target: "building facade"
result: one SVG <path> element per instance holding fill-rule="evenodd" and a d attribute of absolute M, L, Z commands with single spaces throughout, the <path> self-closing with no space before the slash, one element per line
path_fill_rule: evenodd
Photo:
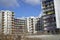
<path fill-rule="evenodd" d="M 14 12 L 12 12 L 8 10 L 4 11 L 3 9 L 1 12 L 0 10 L 0 28 L 1 26 L 0 30 L 1 28 L 1 33 L 5 34 L 5 35 L 13 33 L 12 32 L 12 27 L 14 27 Z"/>
<path fill-rule="evenodd" d="M 27 18 L 26 22 L 27 20 L 27 25 L 28 33 L 33 34 L 35 34 L 42 29 L 42 26 L 39 24 L 41 24 L 40 19 L 40 17 L 34 17 L 30 16 L 32 17 L 27 17 Z"/>
<path fill-rule="evenodd" d="M 42 17 L 36 17 L 36 21 L 35 28 L 37 32 L 43 31 L 43 22 Z"/>
<path fill-rule="evenodd" d="M 26 20 L 22 18 L 15 18 L 14 20 L 15 26 L 13 28 L 13 34 L 20 35 L 22 35 L 25 31 L 26 24 Z"/>
<path fill-rule="evenodd" d="M 59 6 L 60 8 L 59 2 L 60 4 L 60 0 L 42 0 L 42 4 L 43 16 L 43 20 L 44 30 L 48 30 L 49 33 L 49 31 L 54 32 L 55 30 L 56 29 L 60 29 L 60 17 L 59 19 L 60 15 L 60 10 Z"/>
<path fill-rule="evenodd" d="M 28 31 L 30 34 L 35 32 L 35 22 L 33 21 L 35 21 L 34 17 L 27 17 L 26 19 L 27 23 L 27 27 Z"/>

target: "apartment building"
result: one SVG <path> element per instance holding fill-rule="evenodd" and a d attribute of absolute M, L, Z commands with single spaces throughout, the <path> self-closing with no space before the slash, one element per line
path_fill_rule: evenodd
<path fill-rule="evenodd" d="M 54 33 L 56 29 L 60 29 L 60 7 L 59 3 L 60 5 L 60 0 L 42 0 L 42 4 L 43 16 L 43 20 L 44 30 L 47 30 L 49 32 L 53 32 Z"/>
<path fill-rule="evenodd" d="M 33 34 L 31 33 L 35 33 L 35 17 L 28 17 L 26 18 L 27 24 L 28 33 Z"/>
<path fill-rule="evenodd" d="M 0 13 L 0 33 L 6 34 L 5 35 L 13 33 L 12 32 L 12 27 L 14 27 L 14 12 L 12 12 L 8 10 L 4 11 L 6 10 L 1 10 Z"/>
<path fill-rule="evenodd" d="M 41 24 L 40 19 L 40 17 L 36 17 L 32 16 L 31 17 L 27 17 L 26 19 L 28 32 L 30 34 L 35 34 L 42 29 L 42 26 L 39 24 Z"/>
<path fill-rule="evenodd" d="M 25 18 L 15 18 L 14 20 L 15 26 L 13 28 L 13 34 L 16 35 L 14 34 L 18 35 L 21 35 L 25 32 L 26 22 Z"/>
<path fill-rule="evenodd" d="M 43 22 L 42 17 L 36 17 L 36 22 L 35 27 L 36 31 L 41 32 L 39 31 L 43 31 Z"/>

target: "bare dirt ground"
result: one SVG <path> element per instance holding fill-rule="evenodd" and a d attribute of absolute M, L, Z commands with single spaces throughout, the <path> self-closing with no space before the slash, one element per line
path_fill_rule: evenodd
<path fill-rule="evenodd" d="M 32 35 L 28 36 L 25 36 L 30 39 L 30 38 L 36 40 L 34 39 L 39 40 L 37 39 L 46 40 L 60 40 L 60 35 Z"/>

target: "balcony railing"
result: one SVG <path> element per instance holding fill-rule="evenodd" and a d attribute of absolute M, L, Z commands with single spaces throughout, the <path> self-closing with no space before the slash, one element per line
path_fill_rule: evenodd
<path fill-rule="evenodd" d="M 52 15 L 47 15 L 43 16 L 43 19 L 51 18 L 52 16 L 52 18 L 56 16 L 54 14 Z"/>
<path fill-rule="evenodd" d="M 43 9 L 43 12 L 54 10 L 54 8 L 52 6 L 51 8 L 47 8 Z"/>
<path fill-rule="evenodd" d="M 56 22 L 51 22 L 53 23 L 45 23 L 44 26 L 46 27 L 49 26 L 47 27 L 52 26 L 56 26 Z"/>

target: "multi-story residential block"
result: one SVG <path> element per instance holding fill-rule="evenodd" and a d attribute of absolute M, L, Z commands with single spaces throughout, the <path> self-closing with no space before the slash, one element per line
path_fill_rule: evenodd
<path fill-rule="evenodd" d="M 41 32 L 39 31 L 43 31 L 43 23 L 42 25 L 43 22 L 42 17 L 36 17 L 36 22 L 35 27 L 36 31 Z"/>
<path fill-rule="evenodd" d="M 35 17 L 28 17 L 26 18 L 27 22 L 27 28 L 29 33 L 32 34 L 30 33 L 35 33 Z"/>
<path fill-rule="evenodd" d="M 25 32 L 26 22 L 25 18 L 15 18 L 14 20 L 15 26 L 13 28 L 13 34 L 20 35 L 24 33 Z"/>
<path fill-rule="evenodd" d="M 28 33 L 33 34 L 37 33 L 38 30 L 39 32 L 42 28 L 43 27 L 39 24 L 41 24 L 40 19 L 40 17 L 27 17 L 27 25 Z"/>
<path fill-rule="evenodd" d="M 6 34 L 5 35 L 13 33 L 12 32 L 12 27 L 14 27 L 14 12 L 12 12 L 8 10 L 4 11 L 3 9 L 1 12 L 0 10 L 0 27 L 1 31 L 0 29 L 1 32 L 0 33 Z"/>
<path fill-rule="evenodd" d="M 48 32 L 51 31 L 49 32 L 54 32 L 56 29 L 60 29 L 60 7 L 59 3 L 60 5 L 60 0 L 42 0 L 42 3 L 43 15 L 44 13 L 43 17 L 44 29 L 44 30 L 48 30 Z"/>

